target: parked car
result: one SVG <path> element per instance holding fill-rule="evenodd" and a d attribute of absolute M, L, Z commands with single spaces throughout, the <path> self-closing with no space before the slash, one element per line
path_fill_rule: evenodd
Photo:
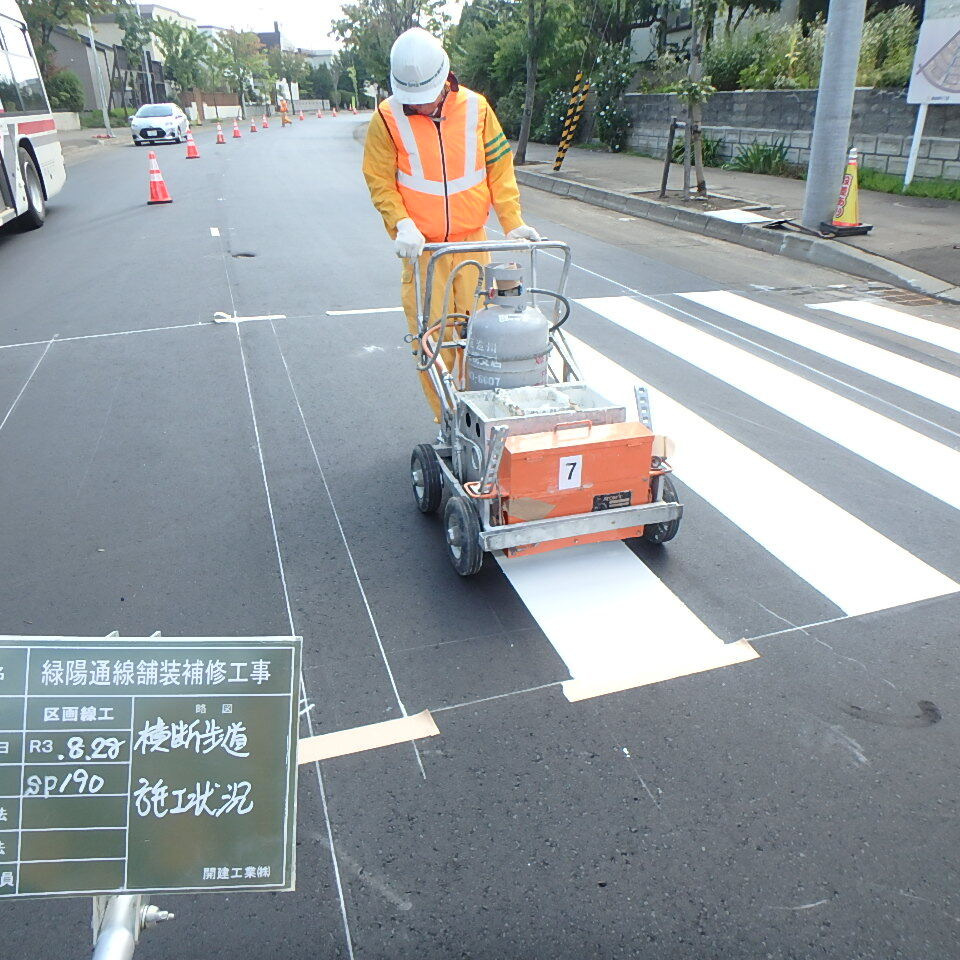
<path fill-rule="evenodd" d="M 179 106 L 173 103 L 144 104 L 130 120 L 131 130 L 134 144 L 139 145 L 149 142 L 168 140 L 178 143 L 185 142 L 189 121 Z"/>

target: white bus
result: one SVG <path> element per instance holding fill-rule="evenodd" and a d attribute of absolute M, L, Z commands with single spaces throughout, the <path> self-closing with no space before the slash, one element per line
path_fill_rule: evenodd
<path fill-rule="evenodd" d="M 46 200 L 59 192 L 65 181 L 65 167 L 57 133 L 36 59 L 23 17 L 15 0 L 0 0 L 0 225 L 16 218 L 27 228 L 41 227 L 45 219 Z"/>

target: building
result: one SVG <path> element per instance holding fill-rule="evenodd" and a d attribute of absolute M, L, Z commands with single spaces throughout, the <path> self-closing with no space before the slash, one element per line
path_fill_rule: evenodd
<path fill-rule="evenodd" d="M 302 55 L 313 69 L 321 65 L 329 66 L 336 55 L 336 52 L 332 50 L 316 50 L 299 48 L 295 51 Z"/>
<path fill-rule="evenodd" d="M 274 50 L 293 51 L 297 48 L 283 35 L 280 25 L 278 21 L 274 21 L 274 30 L 265 32 L 258 32 L 257 35 L 266 50 Z"/>

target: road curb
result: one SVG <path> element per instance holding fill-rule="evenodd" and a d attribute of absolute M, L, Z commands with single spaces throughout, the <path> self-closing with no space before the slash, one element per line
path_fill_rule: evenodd
<path fill-rule="evenodd" d="M 805 262 L 921 293 L 954 303 L 960 303 L 960 287 L 891 260 L 831 241 L 802 234 L 767 228 L 758 225 L 731 223 L 699 212 L 576 182 L 518 167 L 515 173 L 520 184 L 603 208 L 746 246 L 751 248 Z"/>

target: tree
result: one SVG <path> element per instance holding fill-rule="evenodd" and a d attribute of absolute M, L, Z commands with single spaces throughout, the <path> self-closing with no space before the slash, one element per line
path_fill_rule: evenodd
<path fill-rule="evenodd" d="M 219 35 L 214 42 L 215 51 L 215 61 L 226 86 L 239 97 L 242 106 L 244 99 L 253 97 L 253 78 L 268 76 L 269 66 L 262 50 L 262 44 L 255 33 L 247 32 L 225 31 Z"/>
<path fill-rule="evenodd" d="M 186 27 L 174 21 L 158 18 L 150 22 L 150 31 L 156 39 L 163 57 L 165 74 L 178 85 L 183 96 L 190 89 L 202 86 L 209 73 L 209 63 L 211 47 L 208 37 L 193 26 Z"/>
<path fill-rule="evenodd" d="M 54 28 L 60 26 L 68 29 L 86 23 L 88 16 L 93 17 L 107 12 L 113 8 L 114 0 L 23 0 L 21 6 L 44 78 L 51 76 L 54 70 L 53 63 L 53 49 L 50 40 Z"/>
<path fill-rule="evenodd" d="M 129 63 L 139 70 L 139 66 L 143 61 L 143 55 L 150 38 L 150 32 L 148 24 L 141 18 L 135 7 L 123 3 L 117 7 L 116 18 L 117 23 L 123 31 L 122 45 L 127 54 Z"/>
<path fill-rule="evenodd" d="M 299 83 L 307 74 L 309 65 L 303 54 L 277 49 L 272 49 L 267 52 L 267 61 L 271 74 L 277 78 L 285 80 L 288 84 Z M 288 91 L 292 98 L 292 90 Z"/>
<path fill-rule="evenodd" d="M 526 38 L 526 69 L 525 92 L 522 119 L 516 152 L 516 163 L 526 163 L 526 150 L 532 122 L 537 83 L 537 73 L 543 27 L 547 9 L 547 0 L 525 0 L 527 33 Z"/>
<path fill-rule="evenodd" d="M 322 63 L 311 67 L 301 84 L 301 90 L 309 94 L 311 99 L 326 100 L 330 99 L 333 88 L 333 83 L 329 69 L 326 64 Z"/>

